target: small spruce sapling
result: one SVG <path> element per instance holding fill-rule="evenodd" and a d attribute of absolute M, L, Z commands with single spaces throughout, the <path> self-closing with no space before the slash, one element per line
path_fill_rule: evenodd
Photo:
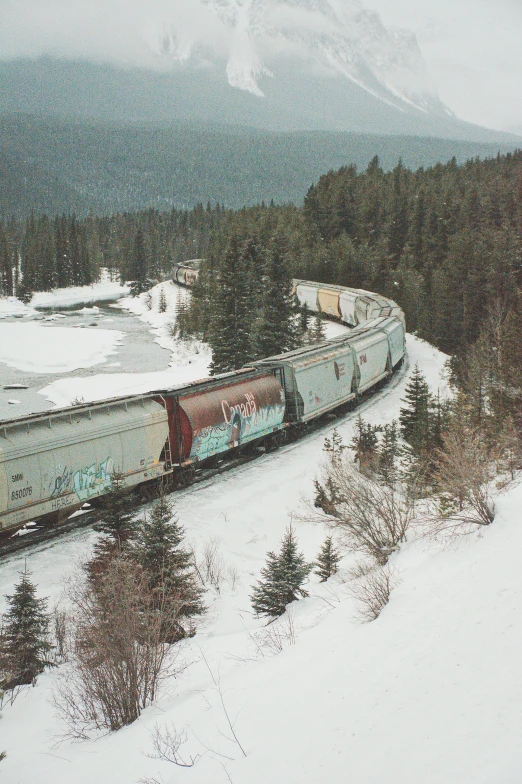
<path fill-rule="evenodd" d="M 162 287 L 160 291 L 159 297 L 158 308 L 160 313 L 163 313 L 167 311 L 168 304 L 166 294 L 164 288 Z"/>
<path fill-rule="evenodd" d="M 314 573 L 321 578 L 321 582 L 325 582 L 327 580 L 338 571 L 338 566 L 341 556 L 339 552 L 334 546 L 332 536 L 328 536 L 325 540 L 317 557 L 315 565 L 317 567 Z"/>
<path fill-rule="evenodd" d="M 302 586 L 314 566 L 306 562 L 303 554 L 298 552 L 298 544 L 293 527 L 290 525 L 286 531 L 279 554 L 268 552 L 266 565 L 261 571 L 262 578 L 253 589 L 251 596 L 252 605 L 256 615 L 275 619 L 284 613 L 287 605 L 301 597 L 305 597 L 309 594 Z"/>
<path fill-rule="evenodd" d="M 13 689 L 17 686 L 31 684 L 44 669 L 51 664 L 48 655 L 52 647 L 48 638 L 50 619 L 47 609 L 47 599 L 37 599 L 36 588 L 30 579 L 31 574 L 25 565 L 20 582 L 15 585 L 14 593 L 5 597 L 7 601 L 7 610 L 3 617 L 3 627 L 0 643 L 2 666 L 4 673 L 3 680 L 0 686 L 3 690 Z"/>

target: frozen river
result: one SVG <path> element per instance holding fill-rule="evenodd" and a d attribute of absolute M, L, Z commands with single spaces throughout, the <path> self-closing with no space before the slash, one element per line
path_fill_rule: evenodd
<path fill-rule="evenodd" d="M 96 309 L 79 306 L 78 310 L 43 311 L 39 314 L 16 318 L 12 316 L 2 319 L 0 324 L 6 335 L 12 336 L 13 346 L 3 346 L 3 357 L 11 348 L 11 353 L 23 355 L 28 346 L 16 346 L 16 341 L 30 340 L 31 329 L 18 329 L 19 325 L 33 325 L 38 328 L 34 334 L 43 335 L 46 346 L 52 352 L 52 348 L 59 343 L 63 334 L 67 334 L 72 342 L 71 353 L 74 357 L 75 331 L 92 335 L 106 330 L 124 334 L 114 336 L 113 346 L 107 356 L 94 359 L 91 367 L 82 366 L 67 372 L 43 372 L 37 368 L 33 371 L 17 368 L 0 361 L 0 421 L 52 408 L 54 404 L 37 392 L 60 378 L 87 378 L 102 374 L 127 373 L 144 373 L 165 370 L 170 364 L 171 352 L 157 343 L 149 325 L 118 305 L 105 304 Z M 27 389 L 3 389 L 12 384 L 27 385 Z M 76 338 L 78 344 L 86 342 L 87 334 L 78 334 Z"/>

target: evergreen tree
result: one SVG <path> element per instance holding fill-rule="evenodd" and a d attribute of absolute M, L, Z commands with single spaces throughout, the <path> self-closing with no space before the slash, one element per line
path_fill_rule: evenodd
<path fill-rule="evenodd" d="M 111 479 L 111 490 L 102 499 L 101 511 L 102 519 L 93 526 L 95 531 L 103 535 L 101 539 L 95 544 L 92 558 L 87 563 L 85 568 L 90 581 L 95 583 L 98 576 L 104 572 L 108 564 L 112 559 L 128 553 L 136 538 L 138 525 L 136 518 L 136 503 L 130 491 L 125 489 L 124 476 L 118 472 L 113 472 Z"/>
<path fill-rule="evenodd" d="M 331 460 L 337 460 L 348 447 L 344 443 L 342 437 L 338 432 L 336 428 L 334 428 L 331 438 L 325 436 L 323 450 L 329 454 Z"/>
<path fill-rule="evenodd" d="M 263 358 L 279 354 L 285 351 L 290 351 L 296 347 L 298 331 L 295 321 L 294 303 L 292 293 L 292 280 L 288 267 L 284 240 L 279 237 L 274 237 L 266 253 L 265 272 L 262 282 L 261 299 L 261 311 L 255 324 L 253 340 L 253 353 L 258 357 Z"/>
<path fill-rule="evenodd" d="M 402 437 L 408 442 L 415 454 L 419 454 L 429 448 L 430 436 L 430 412 L 432 400 L 428 385 L 424 376 L 416 364 L 414 370 L 405 390 L 404 405 L 400 410 L 399 419 Z"/>
<path fill-rule="evenodd" d="M 382 437 L 380 445 L 378 467 L 378 471 L 388 485 L 393 485 L 397 478 L 398 470 L 396 464 L 400 452 L 398 423 L 394 420 L 393 422 L 385 424 L 382 429 Z"/>
<path fill-rule="evenodd" d="M 3 628 L 0 640 L 1 650 L 6 676 L 2 685 L 4 689 L 11 689 L 19 685 L 31 684 L 49 663 L 48 656 L 51 646 L 48 640 L 48 634 L 50 619 L 47 611 L 47 599 L 36 599 L 36 589 L 30 579 L 31 574 L 26 567 L 20 574 L 22 579 L 15 587 L 14 594 L 6 596 L 7 602 L 7 610 L 3 617 Z"/>
<path fill-rule="evenodd" d="M 302 586 L 314 566 L 306 562 L 303 554 L 298 552 L 298 546 L 293 527 L 289 526 L 282 541 L 280 553 L 268 552 L 267 557 L 267 564 L 261 571 L 262 578 L 253 589 L 251 597 L 253 609 L 258 616 L 264 616 L 275 619 L 284 613 L 287 605 L 300 597 L 306 597 L 308 594 Z"/>
<path fill-rule="evenodd" d="M 334 546 L 332 536 L 328 536 L 325 540 L 317 557 L 315 565 L 317 568 L 314 573 L 318 575 L 321 579 L 321 583 L 327 580 L 338 571 L 338 566 L 341 556 L 339 552 Z"/>
<path fill-rule="evenodd" d="M 258 249 L 252 238 L 241 243 L 235 233 L 229 241 L 217 272 L 208 340 L 211 346 L 213 356 L 211 370 L 213 374 L 239 369 L 253 358 L 252 340 L 253 304 L 254 300 L 253 293 L 254 286 L 253 271 L 254 266 L 259 263 Z"/>
<path fill-rule="evenodd" d="M 13 293 L 13 282 L 12 267 L 7 236 L 2 225 L 0 225 L 0 296 L 11 296 Z"/>
<path fill-rule="evenodd" d="M 160 313 L 163 313 L 167 311 L 168 304 L 166 294 L 164 288 L 162 287 L 160 291 L 159 297 L 158 308 Z"/>
<path fill-rule="evenodd" d="M 148 262 L 143 231 L 139 228 L 135 236 L 130 264 L 128 274 L 131 281 L 130 289 L 132 297 L 135 297 L 151 288 L 151 283 L 148 279 Z"/>
<path fill-rule="evenodd" d="M 314 317 L 312 326 L 309 330 L 308 335 L 308 342 L 313 345 L 319 344 L 325 341 L 326 335 L 324 320 L 320 314 Z"/>
<path fill-rule="evenodd" d="M 202 599 L 203 589 L 198 585 L 193 569 L 193 556 L 181 547 L 184 536 L 184 532 L 173 512 L 173 504 L 163 495 L 152 507 L 143 523 L 139 526 L 136 542 L 132 550 L 132 555 L 147 574 L 150 587 L 156 594 L 159 607 L 165 602 L 172 603 L 175 613 L 180 622 L 176 624 L 179 640 L 188 632 L 181 622 L 203 613 L 205 609 Z"/>
<path fill-rule="evenodd" d="M 355 453 L 355 457 L 359 464 L 361 471 L 374 471 L 377 467 L 379 459 L 379 440 L 378 435 L 383 429 L 379 426 L 367 423 L 359 416 L 356 422 L 356 426 L 354 438 L 352 439 L 351 446 Z"/>

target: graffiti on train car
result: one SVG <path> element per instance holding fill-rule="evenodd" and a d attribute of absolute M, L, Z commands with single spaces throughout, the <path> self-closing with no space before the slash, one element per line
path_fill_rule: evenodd
<path fill-rule="evenodd" d="M 75 472 L 72 478 L 72 491 L 77 494 L 78 498 L 83 501 L 108 489 L 111 483 L 111 476 L 114 471 L 114 466 L 112 458 L 107 458 L 103 463 L 97 464 L 92 464 Z"/>
<path fill-rule="evenodd" d="M 230 405 L 226 400 L 222 400 L 222 407 L 224 422 L 207 426 L 194 433 L 194 439 L 190 456 L 202 460 L 212 455 L 217 454 L 233 447 L 270 434 L 283 423 L 285 408 L 283 395 L 281 404 L 258 407 L 254 397 L 251 393 L 246 393 L 244 403 Z"/>
<path fill-rule="evenodd" d="M 109 457 L 101 464 L 93 463 L 74 471 L 70 466 L 56 465 L 54 476 L 49 483 L 48 489 L 50 497 L 54 499 L 72 492 L 77 494 L 79 500 L 85 500 L 90 497 L 104 491 L 110 486 L 113 469 L 113 459 Z"/>
<path fill-rule="evenodd" d="M 68 491 L 73 473 L 71 468 L 66 466 L 58 465 L 56 468 L 54 479 L 49 483 L 50 498 L 54 498 Z"/>

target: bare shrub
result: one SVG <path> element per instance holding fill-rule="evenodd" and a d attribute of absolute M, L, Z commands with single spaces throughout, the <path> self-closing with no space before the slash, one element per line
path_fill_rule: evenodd
<path fill-rule="evenodd" d="M 67 661 L 69 648 L 68 631 L 68 617 L 67 612 L 56 605 L 53 609 L 51 616 L 51 624 L 54 641 L 53 648 L 53 659 L 56 664 L 60 664 Z"/>
<path fill-rule="evenodd" d="M 389 601 L 391 592 L 400 582 L 396 572 L 387 564 L 374 567 L 371 571 L 364 573 L 351 584 L 349 592 L 355 601 L 357 615 L 362 621 L 367 622 L 375 620 Z"/>
<path fill-rule="evenodd" d="M 73 739 L 85 739 L 97 733 L 116 730 L 135 721 L 143 709 L 155 699 L 164 680 L 179 671 L 180 667 L 175 655 L 176 647 L 164 642 L 166 629 L 170 624 L 174 640 L 178 613 L 177 602 L 171 600 L 166 592 L 151 591 L 147 576 L 134 562 L 118 557 L 111 563 L 106 572 L 96 583 L 95 590 L 84 581 L 72 585 L 69 597 L 72 607 L 70 664 L 65 665 L 57 693 L 54 699 L 59 714 L 67 727 L 66 736 Z"/>
<path fill-rule="evenodd" d="M 187 768 L 192 767 L 196 762 L 200 755 L 192 757 L 184 757 L 181 752 L 181 748 L 188 740 L 188 734 L 185 729 L 180 730 L 172 724 L 162 728 L 156 723 L 151 733 L 151 738 L 153 750 L 152 753 L 147 754 L 148 758 L 169 762 L 177 766 Z"/>
<path fill-rule="evenodd" d="M 303 520 L 325 523 L 339 530 L 344 545 L 353 552 L 359 552 L 382 564 L 386 563 L 391 553 L 396 550 L 405 537 L 414 515 L 414 502 L 411 494 L 402 493 L 398 486 L 381 483 L 376 479 L 361 474 L 347 456 L 343 456 L 327 462 L 323 468 L 320 486 L 324 489 L 327 496 L 326 502 L 320 505 L 323 513 L 317 511 L 312 505 L 308 503 L 309 513 L 301 516 Z"/>
<path fill-rule="evenodd" d="M 495 511 L 492 495 L 493 489 L 493 480 L 499 468 L 500 450 L 488 443 L 482 431 L 469 429 L 455 425 L 443 438 L 443 449 L 438 451 L 434 474 L 434 480 L 439 493 L 430 500 L 427 511 L 420 520 L 426 534 L 435 537 L 441 536 L 451 537 L 469 533 L 476 530 L 477 526 L 487 526 L 493 522 Z"/>
<path fill-rule="evenodd" d="M 212 538 L 205 543 L 203 550 L 201 559 L 195 558 L 195 565 L 196 571 L 201 581 L 204 585 L 213 587 L 219 595 L 223 584 L 227 578 L 229 572 L 220 551 L 220 539 Z"/>
<path fill-rule="evenodd" d="M 297 630 L 294 615 L 290 607 L 284 614 L 264 628 L 262 631 L 253 635 L 258 649 L 264 654 L 273 655 L 280 653 L 286 648 L 296 643 L 297 637 Z"/>

